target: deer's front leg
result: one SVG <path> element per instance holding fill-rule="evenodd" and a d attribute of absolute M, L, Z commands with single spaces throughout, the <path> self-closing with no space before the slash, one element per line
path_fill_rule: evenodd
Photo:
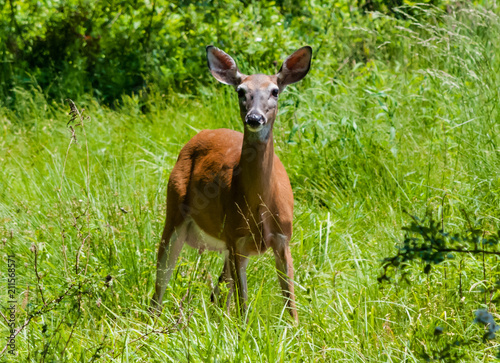
<path fill-rule="evenodd" d="M 230 249 L 228 257 L 230 270 L 234 285 L 236 306 L 240 312 L 243 317 L 246 311 L 247 291 L 247 281 L 246 270 L 248 263 L 248 257 L 243 255 L 239 253 L 234 249 Z"/>
<path fill-rule="evenodd" d="M 294 274 L 293 263 L 289 243 L 289 238 L 282 234 L 277 234 L 272 237 L 272 241 L 271 245 L 273 248 L 278 276 L 285 302 L 293 319 L 298 323 L 298 314 L 296 308 L 294 289 Z"/>

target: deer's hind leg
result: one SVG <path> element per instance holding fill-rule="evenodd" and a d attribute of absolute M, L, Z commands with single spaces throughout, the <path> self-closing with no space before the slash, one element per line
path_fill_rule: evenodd
<path fill-rule="evenodd" d="M 189 209 L 185 204 L 187 190 L 190 178 L 190 174 L 184 177 L 179 177 L 185 170 L 191 168 L 191 159 L 185 158 L 177 162 L 173 169 L 169 180 L 167 194 L 167 212 L 165 225 L 158 250 L 155 292 L 150 305 L 150 311 L 159 315 L 162 309 L 161 308 L 164 292 L 174 270 L 178 258 L 187 237 L 188 224 L 186 220 L 189 214 Z"/>
<path fill-rule="evenodd" d="M 163 233 L 158 250 L 157 269 L 156 277 L 155 292 L 150 305 L 150 310 L 157 315 L 161 314 L 162 306 L 161 308 L 164 293 L 170 279 L 175 268 L 176 263 L 185 241 L 186 237 L 185 225 L 175 227 L 167 221 Z"/>

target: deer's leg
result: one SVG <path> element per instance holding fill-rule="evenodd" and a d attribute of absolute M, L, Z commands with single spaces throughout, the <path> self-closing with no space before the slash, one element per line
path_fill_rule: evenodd
<path fill-rule="evenodd" d="M 161 308 L 163 296 L 167 285 L 175 268 L 176 263 L 184 243 L 184 239 L 172 225 L 167 222 L 165 226 L 160 244 L 158 250 L 157 271 L 156 277 L 155 292 L 150 305 L 150 311 L 158 315 L 161 313 L 162 308 Z"/>
<path fill-rule="evenodd" d="M 298 323 L 298 316 L 296 308 L 294 289 L 294 281 L 293 283 L 294 275 L 293 262 L 289 245 L 289 238 L 282 234 L 278 234 L 273 237 L 272 246 L 273 248 L 278 276 L 285 302 L 293 319 Z"/>
<path fill-rule="evenodd" d="M 246 269 L 249 260 L 248 257 L 238 253 L 234 249 L 230 249 L 228 257 L 231 276 L 234 282 L 234 286 L 236 305 L 242 316 L 246 313 L 247 290 L 247 282 Z"/>
<path fill-rule="evenodd" d="M 234 289 L 234 285 L 231 276 L 230 264 L 228 255 L 226 253 L 223 269 L 214 290 L 211 295 L 211 302 L 218 302 L 221 307 L 224 300 L 226 303 L 226 310 L 230 311 L 229 310 L 230 303 L 230 299 Z M 221 296 L 220 283 L 227 283 L 229 290 L 227 296 Z"/>

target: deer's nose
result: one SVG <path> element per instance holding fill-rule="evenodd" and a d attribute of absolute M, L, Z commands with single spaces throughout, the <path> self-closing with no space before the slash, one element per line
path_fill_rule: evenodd
<path fill-rule="evenodd" d="M 249 114 L 246 116 L 245 123 L 252 128 L 257 128 L 263 125 L 264 123 L 264 118 L 262 115 L 254 113 L 250 114 Z"/>

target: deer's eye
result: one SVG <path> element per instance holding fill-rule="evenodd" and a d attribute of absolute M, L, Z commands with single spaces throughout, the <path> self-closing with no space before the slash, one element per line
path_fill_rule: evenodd
<path fill-rule="evenodd" d="M 273 89 L 271 92 L 271 93 L 273 97 L 278 97 L 279 91 L 278 89 Z"/>
<path fill-rule="evenodd" d="M 245 98 L 245 90 L 241 88 L 240 88 L 238 89 L 237 90 L 238 96 L 240 99 Z"/>

